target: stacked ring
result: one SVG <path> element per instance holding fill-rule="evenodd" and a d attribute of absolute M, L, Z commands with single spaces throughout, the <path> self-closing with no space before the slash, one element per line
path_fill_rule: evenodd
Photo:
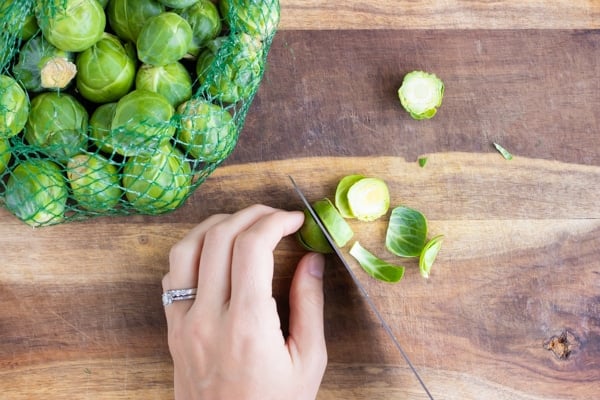
<path fill-rule="evenodd" d="M 188 300 L 192 300 L 196 298 L 197 288 L 190 288 L 188 289 L 174 289 L 165 291 L 162 295 L 162 302 L 163 306 L 167 306 L 171 304 L 176 301 Z"/>

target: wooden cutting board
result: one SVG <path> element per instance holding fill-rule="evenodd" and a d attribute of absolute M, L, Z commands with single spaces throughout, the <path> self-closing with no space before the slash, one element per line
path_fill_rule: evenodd
<path fill-rule="evenodd" d="M 308 23 L 309 30 L 284 29 L 277 34 L 269 59 L 268 69 L 234 153 L 198 190 L 180 210 L 160 217 L 103 218 L 33 230 L 0 209 L 0 388 L 0 398 L 172 399 L 172 367 L 166 344 L 166 328 L 160 301 L 160 279 L 168 268 L 168 249 L 197 222 L 215 212 L 229 212 L 259 202 L 289 209 L 301 208 L 286 175 L 292 175 L 312 201 L 333 194 L 338 178 L 353 172 L 380 177 L 389 183 L 393 206 L 403 204 L 419 209 L 428 217 L 431 234 L 445 234 L 445 241 L 428 280 L 421 279 L 415 261 L 393 258 L 383 247 L 386 219 L 369 224 L 352 222 L 357 238 L 365 247 L 389 261 L 406 264 L 406 277 L 395 286 L 375 281 L 354 267 L 436 399 L 587 399 L 597 397 L 600 378 L 600 118 L 600 32 L 558 25 L 561 19 L 549 17 L 551 30 L 494 29 L 463 30 L 453 25 L 434 30 L 408 29 L 326 30 Z M 318 399 L 425 399 L 425 394 L 338 262 L 332 259 L 325 274 L 326 324 L 329 364 Z M 437 73 L 446 82 L 446 94 L 438 115 L 430 121 L 413 121 L 401 108 L 395 95 L 404 74 L 415 68 Z M 287 293 L 294 266 L 304 251 L 289 237 L 277 248 L 274 290 L 285 326 L 287 319 Z M 515 156 L 508 162 L 491 145 L 498 141 Z M 358 4 L 352 4 L 338 15 L 356 17 Z M 416 160 L 424 155 L 429 160 L 423 169 Z M 313 12 L 294 4 L 293 13 Z M 374 4 L 364 8 L 384 16 Z M 422 14 L 426 29 L 432 21 Z"/>

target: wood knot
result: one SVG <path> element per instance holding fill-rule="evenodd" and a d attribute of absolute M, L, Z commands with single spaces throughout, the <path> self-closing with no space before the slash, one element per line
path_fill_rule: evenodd
<path fill-rule="evenodd" d="M 543 344 L 546 350 L 552 351 L 555 356 L 560 360 L 567 360 L 572 353 L 574 349 L 578 346 L 578 342 L 574 334 L 567 330 L 564 330 L 561 334 L 557 336 L 553 336 Z"/>

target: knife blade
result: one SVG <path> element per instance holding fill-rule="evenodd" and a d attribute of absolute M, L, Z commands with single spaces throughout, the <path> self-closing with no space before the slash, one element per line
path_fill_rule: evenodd
<path fill-rule="evenodd" d="M 336 255 L 350 275 L 352 280 L 359 290 L 373 313 L 374 313 L 388 335 L 416 378 L 423 389 L 426 393 L 429 399 L 434 400 L 430 392 L 416 369 L 403 349 L 388 323 L 382 315 L 364 287 L 361 283 L 344 257 L 341 251 L 324 225 L 322 221 L 314 209 L 308 201 L 298 186 L 292 176 L 288 176 L 294 188 L 307 210 L 313 218 Z"/>

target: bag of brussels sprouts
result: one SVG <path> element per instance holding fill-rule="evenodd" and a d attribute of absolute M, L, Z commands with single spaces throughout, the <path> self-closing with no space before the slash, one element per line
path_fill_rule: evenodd
<path fill-rule="evenodd" d="M 105 215 L 159 214 L 177 209 L 234 149 L 250 105 L 262 79 L 269 49 L 279 21 L 279 1 L 275 0 L 15 0 L 0 2 L 0 205 L 31 226 L 41 226 Z"/>

